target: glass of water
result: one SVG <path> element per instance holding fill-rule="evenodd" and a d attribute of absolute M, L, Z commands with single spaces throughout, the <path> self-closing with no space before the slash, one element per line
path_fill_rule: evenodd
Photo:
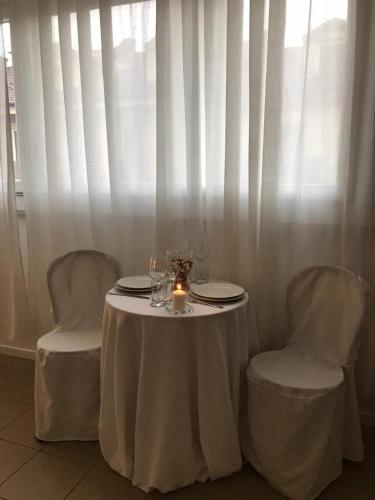
<path fill-rule="evenodd" d="M 151 283 L 151 307 L 159 307 L 164 306 L 167 298 L 166 281 L 166 276 L 167 270 L 166 265 L 166 261 L 165 257 L 151 256 L 149 263 L 149 274 L 152 280 Z"/>

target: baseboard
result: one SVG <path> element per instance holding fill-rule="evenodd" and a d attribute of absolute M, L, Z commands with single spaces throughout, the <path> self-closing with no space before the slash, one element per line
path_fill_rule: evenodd
<path fill-rule="evenodd" d="M 1 344 L 0 345 L 0 354 L 19 357 L 21 358 L 30 359 L 34 359 L 35 361 L 35 350 L 31 349 L 22 348 L 20 347 Z"/>

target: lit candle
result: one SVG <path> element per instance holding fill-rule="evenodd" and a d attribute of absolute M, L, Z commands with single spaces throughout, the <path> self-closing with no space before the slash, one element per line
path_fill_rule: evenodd
<path fill-rule="evenodd" d="M 181 289 L 181 285 L 177 283 L 177 289 L 172 292 L 172 301 L 173 309 L 176 311 L 180 312 L 185 311 L 187 299 L 187 295 L 185 291 Z"/>

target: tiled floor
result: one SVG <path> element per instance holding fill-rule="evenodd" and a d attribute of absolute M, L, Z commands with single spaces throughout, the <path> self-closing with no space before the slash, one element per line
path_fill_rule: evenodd
<path fill-rule="evenodd" d="M 119 500 L 275 500 L 284 498 L 250 467 L 246 466 L 238 473 L 228 478 L 204 484 L 198 484 L 163 495 L 156 492 L 148 494 L 132 486 L 131 482 L 111 471 L 102 458 L 97 442 L 70 442 L 48 443 L 39 442 L 34 437 L 33 384 L 33 362 L 0 355 L 0 499 L 17 500 Z M 326 489 L 320 497 L 321 500 L 375 500 L 375 428 L 366 427 L 364 431 L 366 458 L 364 464 L 345 462 L 343 475 Z"/>

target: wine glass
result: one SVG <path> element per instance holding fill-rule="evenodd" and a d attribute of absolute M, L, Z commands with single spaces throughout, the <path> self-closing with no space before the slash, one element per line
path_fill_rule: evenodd
<path fill-rule="evenodd" d="M 209 249 L 208 243 L 206 239 L 202 238 L 195 244 L 194 249 L 194 255 L 196 262 L 196 267 L 195 271 L 196 275 L 196 283 L 207 283 L 209 280 L 209 269 L 208 265 Z"/>
<path fill-rule="evenodd" d="M 151 298 L 151 306 L 156 307 L 160 307 L 164 305 L 166 300 L 165 293 L 165 281 L 167 270 L 166 265 L 166 261 L 164 257 L 152 256 L 149 261 L 149 274 L 152 280 L 151 285 L 151 289 L 152 293 Z"/>

